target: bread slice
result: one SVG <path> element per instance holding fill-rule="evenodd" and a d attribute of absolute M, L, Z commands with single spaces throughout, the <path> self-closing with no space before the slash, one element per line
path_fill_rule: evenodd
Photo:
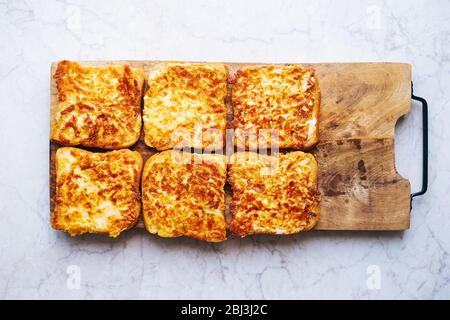
<path fill-rule="evenodd" d="M 225 64 L 215 63 L 193 63 L 167 62 L 154 65 L 149 71 L 148 83 L 149 88 L 144 97 L 144 109 L 143 114 L 145 138 L 145 143 L 149 146 L 161 150 L 186 147 L 211 150 L 223 149 L 226 125 L 226 109 L 225 100 L 227 93 L 228 68 Z"/>
<path fill-rule="evenodd" d="M 233 126 L 235 130 L 235 145 L 246 150 L 258 148 L 258 143 L 263 144 L 262 149 L 265 145 L 282 148 L 291 148 L 299 150 L 308 150 L 318 142 L 318 121 L 320 102 L 320 92 L 319 85 L 312 68 L 306 68 L 293 64 L 276 66 L 275 65 L 263 66 L 253 65 L 244 67 L 236 71 L 232 84 Z"/>
<path fill-rule="evenodd" d="M 317 187 L 318 165 L 312 154 L 297 151 L 276 156 L 261 155 L 253 152 L 239 152 L 234 154 L 229 165 L 229 181 L 233 192 L 231 209 L 232 221 L 229 228 L 233 233 L 242 237 L 253 234 L 269 234 L 280 235 L 291 234 L 312 229 L 317 223 L 319 216 L 319 195 Z"/>
<path fill-rule="evenodd" d="M 143 214 L 145 225 L 148 231 L 153 234 L 157 234 L 162 237 L 170 237 L 187 236 L 210 242 L 218 242 L 226 240 L 225 203 L 224 187 L 226 180 L 226 163 L 225 156 L 214 154 L 194 154 L 170 150 L 162 152 L 151 157 L 145 162 L 142 178 L 142 192 Z"/>
<path fill-rule="evenodd" d="M 143 161 L 140 154 L 126 149 L 101 153 L 95 153 L 76 148 L 62 147 L 56 151 L 56 184 L 55 208 L 52 218 L 52 224 L 53 228 L 67 232 L 73 236 L 88 233 L 105 233 L 112 237 L 117 237 L 121 232 L 131 228 L 137 223 L 141 208 L 139 189 L 140 178 Z"/>
<path fill-rule="evenodd" d="M 133 68 L 126 65 L 113 65 L 105 67 L 84 67 L 75 62 L 67 61 L 60 61 L 54 76 L 57 87 L 57 105 L 52 120 L 51 139 L 62 145 L 69 146 L 80 145 L 108 149 L 116 149 L 128 147 L 136 143 L 140 136 L 141 122 L 141 112 L 140 103 L 145 75 L 142 70 Z"/>

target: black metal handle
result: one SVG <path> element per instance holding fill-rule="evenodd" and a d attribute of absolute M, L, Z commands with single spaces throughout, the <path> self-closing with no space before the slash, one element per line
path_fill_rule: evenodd
<path fill-rule="evenodd" d="M 412 193 L 410 196 L 411 200 L 411 210 L 412 208 L 412 198 L 423 195 L 427 192 L 428 184 L 428 105 L 427 101 L 423 98 L 418 96 L 415 96 L 413 90 L 413 83 L 411 83 L 411 99 L 421 102 L 422 106 L 422 120 L 423 126 L 422 131 L 423 129 L 422 136 L 423 141 L 422 154 L 422 186 L 420 191 Z"/>

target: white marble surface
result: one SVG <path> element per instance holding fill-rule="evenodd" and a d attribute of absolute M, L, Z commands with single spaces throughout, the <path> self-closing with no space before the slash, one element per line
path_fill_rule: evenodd
<path fill-rule="evenodd" d="M 407 4 L 397 1 L 172 1 L 39 1 L 0 1 L 0 298 L 216 298 L 349 298 L 368 299 L 391 298 L 450 298 L 450 121 L 450 1 L 412 1 Z M 288 238 L 251 238 L 214 245 L 187 239 L 160 239 L 148 235 L 142 230 L 134 230 L 115 240 L 99 236 L 72 238 L 51 229 L 49 223 L 48 172 L 49 82 L 50 62 L 64 58 L 77 60 L 126 59 L 165 59 L 227 61 L 297 62 L 348 61 L 396 61 L 412 63 L 416 93 L 427 98 L 430 105 L 430 178 L 428 195 L 414 201 L 410 230 L 402 233 L 315 232 Z M 420 108 L 414 104 L 412 114 L 405 117 L 397 127 L 397 162 L 399 171 L 411 179 L 414 189 L 419 188 Z M 80 271 L 80 288 L 70 275 L 73 270 Z M 378 270 L 381 278 L 379 288 L 373 280 Z"/>

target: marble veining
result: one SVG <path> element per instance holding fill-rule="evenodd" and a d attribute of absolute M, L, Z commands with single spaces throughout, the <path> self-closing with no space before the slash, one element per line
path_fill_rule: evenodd
<path fill-rule="evenodd" d="M 0 0 L 0 214 L 0 298 L 62 298 L 66 299 L 119 298 L 131 299 L 196 298 L 271 298 L 275 299 L 330 298 L 378 299 L 383 298 L 450 298 L 450 168 L 450 99 L 448 95 L 450 79 L 450 1 L 412 1 L 407 4 L 397 1 L 206 1 L 20 1 Z M 255 237 L 231 240 L 221 244 L 206 244 L 190 239 L 162 239 L 146 234 L 144 230 L 133 230 L 114 240 L 101 236 L 70 237 L 50 229 L 48 183 L 49 88 L 50 62 L 64 58 L 76 60 L 143 59 L 205 60 L 210 61 L 313 62 L 388 61 L 412 63 L 416 94 L 427 97 L 430 107 L 430 174 L 428 194 L 414 201 L 410 230 L 403 232 L 312 232 L 292 237 Z M 421 117 L 419 106 L 414 103 L 412 113 L 400 120 L 397 126 L 396 159 L 399 172 L 410 179 L 414 190 L 420 187 Z"/>

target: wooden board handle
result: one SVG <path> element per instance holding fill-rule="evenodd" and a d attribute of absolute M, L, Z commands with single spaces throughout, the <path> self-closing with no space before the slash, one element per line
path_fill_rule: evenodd
<path fill-rule="evenodd" d="M 420 191 L 411 193 L 411 210 L 412 208 L 412 198 L 423 195 L 427 192 L 428 186 L 428 105 L 427 101 L 423 98 L 418 96 L 415 96 L 413 90 L 413 84 L 411 81 L 411 99 L 421 102 L 422 106 L 422 166 L 422 186 Z"/>

